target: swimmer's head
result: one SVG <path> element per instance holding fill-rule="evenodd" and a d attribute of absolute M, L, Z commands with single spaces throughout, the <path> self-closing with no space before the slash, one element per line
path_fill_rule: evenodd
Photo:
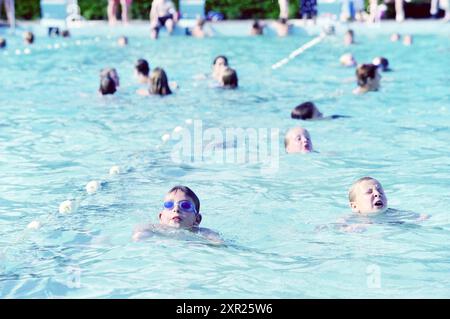
<path fill-rule="evenodd" d="M 0 37 L 0 49 L 6 48 L 7 43 L 6 40 L 6 39 Z"/>
<path fill-rule="evenodd" d="M 220 80 L 220 77 L 224 69 L 229 65 L 227 57 L 220 55 L 221 56 L 217 56 L 213 61 L 213 73 L 212 71 L 213 76 L 216 80 Z"/>
<path fill-rule="evenodd" d="M 66 38 L 70 37 L 70 33 L 69 30 L 63 30 L 61 34 L 62 37 Z"/>
<path fill-rule="evenodd" d="M 251 31 L 251 35 L 262 35 L 263 33 L 263 28 L 259 21 L 260 20 L 254 20 L 253 24 L 252 25 Z"/>
<path fill-rule="evenodd" d="M 386 211 L 388 207 L 387 199 L 383 189 L 380 183 L 375 179 L 371 177 L 363 177 L 354 182 L 351 187 L 348 194 L 349 198 L 349 203 L 351 208 L 353 212 L 361 214 L 366 214 L 381 213 Z"/>
<path fill-rule="evenodd" d="M 223 70 L 221 78 L 221 83 L 223 87 L 223 88 L 234 89 L 238 87 L 238 77 L 236 71 L 233 69 L 228 67 Z"/>
<path fill-rule="evenodd" d="M 309 132 L 305 129 L 300 127 L 296 127 L 289 130 L 286 134 L 284 142 L 285 146 L 286 153 L 308 153 L 313 151 L 312 141 Z"/>
<path fill-rule="evenodd" d="M 135 65 L 135 70 L 138 77 L 148 77 L 150 72 L 150 67 L 148 63 L 145 59 L 138 59 Z"/>
<path fill-rule="evenodd" d="M 301 104 L 294 108 L 291 113 L 291 118 L 296 119 L 306 120 L 313 119 L 322 118 L 323 116 L 322 114 L 317 108 L 313 102 L 308 101 Z"/>
<path fill-rule="evenodd" d="M 379 68 L 380 70 L 384 72 L 389 71 L 389 60 L 384 57 L 377 57 L 373 59 L 372 64 L 373 64 Z"/>
<path fill-rule="evenodd" d="M 114 94 L 116 91 L 117 90 L 115 81 L 108 75 L 106 75 L 100 77 L 100 85 L 99 92 L 103 95 L 105 95 Z"/>
<path fill-rule="evenodd" d="M 172 188 L 166 195 L 164 199 L 163 208 L 160 212 L 159 215 L 160 224 L 178 228 L 191 229 L 199 226 L 202 219 L 200 212 L 200 201 L 196 194 L 188 187 L 179 185 Z"/>
<path fill-rule="evenodd" d="M 156 68 L 151 72 L 150 79 L 150 87 L 149 91 L 151 94 L 160 95 L 168 95 L 172 93 L 169 86 L 168 78 L 165 72 L 162 68 Z"/>
<path fill-rule="evenodd" d="M 23 34 L 23 39 L 26 45 L 27 44 L 33 44 L 34 42 L 34 34 L 32 32 L 28 31 Z"/>
<path fill-rule="evenodd" d="M 128 38 L 126 36 L 122 36 L 118 38 L 117 42 L 118 46 L 123 47 L 127 46 L 128 44 Z"/>
<path fill-rule="evenodd" d="M 393 33 L 390 37 L 391 42 L 397 42 L 399 41 L 401 37 L 399 33 Z"/>
<path fill-rule="evenodd" d="M 196 26 L 200 28 L 201 29 L 203 28 L 206 22 L 206 20 L 200 17 L 196 19 Z"/>
<path fill-rule="evenodd" d="M 381 85 L 379 84 L 381 77 L 377 70 L 377 66 L 370 64 L 361 64 L 356 70 L 357 85 L 361 88 L 367 91 L 377 91 Z"/>
<path fill-rule="evenodd" d="M 119 76 L 116 69 L 114 68 L 106 68 L 102 70 L 101 71 L 100 75 L 101 77 L 108 76 L 115 82 L 115 86 L 118 87 L 120 86 L 120 81 Z"/>
<path fill-rule="evenodd" d="M 351 53 L 345 53 L 347 54 L 343 54 L 340 58 L 340 61 L 341 65 L 348 67 L 352 67 L 356 66 L 357 63 L 354 57 Z"/>
<path fill-rule="evenodd" d="M 348 29 L 344 35 L 344 43 L 345 45 L 349 45 L 354 43 L 354 34 L 353 30 L 349 29 L 349 31 Z"/>
<path fill-rule="evenodd" d="M 412 35 L 405 35 L 404 37 L 403 44 L 407 46 L 408 46 L 412 45 L 413 41 L 413 39 Z"/>

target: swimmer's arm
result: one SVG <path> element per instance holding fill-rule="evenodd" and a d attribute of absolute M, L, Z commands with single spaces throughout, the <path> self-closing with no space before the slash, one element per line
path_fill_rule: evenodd
<path fill-rule="evenodd" d="M 151 236 L 152 232 L 151 228 L 148 226 L 144 227 L 137 227 L 134 231 L 132 236 L 132 240 L 135 242 L 137 242 L 143 239 L 147 238 Z"/>
<path fill-rule="evenodd" d="M 173 81 L 169 82 L 169 87 L 173 90 L 179 89 L 179 86 L 177 82 L 176 81 Z"/>
<path fill-rule="evenodd" d="M 206 74 L 198 74 L 192 77 L 194 78 L 192 79 L 197 80 L 204 80 L 208 79 L 208 75 Z"/>
<path fill-rule="evenodd" d="M 353 224 L 349 224 L 350 215 L 346 217 L 343 217 L 338 219 L 335 224 L 336 228 L 341 231 L 343 232 L 350 233 L 358 233 L 365 232 L 367 229 L 368 224 L 357 223 Z"/>
<path fill-rule="evenodd" d="M 149 96 L 150 94 L 148 90 L 149 89 L 145 89 L 141 88 L 143 89 L 139 89 L 135 92 L 139 95 L 144 96 Z"/>
<path fill-rule="evenodd" d="M 352 91 L 353 94 L 358 95 L 360 95 L 364 92 L 358 87 L 356 88 Z"/>
<path fill-rule="evenodd" d="M 215 244 L 224 244 L 224 240 L 221 238 L 219 234 L 209 229 L 203 228 L 200 230 L 200 234 L 206 239 Z"/>

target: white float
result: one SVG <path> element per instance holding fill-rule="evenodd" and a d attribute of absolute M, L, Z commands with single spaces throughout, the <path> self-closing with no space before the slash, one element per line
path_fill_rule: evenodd
<path fill-rule="evenodd" d="M 85 188 L 87 193 L 89 194 L 93 194 L 97 192 L 100 189 L 101 185 L 99 181 L 95 180 L 88 182 Z"/>
<path fill-rule="evenodd" d="M 76 209 L 76 204 L 74 201 L 70 200 L 65 200 L 67 201 L 62 202 L 59 207 L 59 213 L 62 214 L 66 214 L 74 212 Z"/>
<path fill-rule="evenodd" d="M 115 165 L 111 167 L 109 171 L 109 174 L 112 175 L 117 175 L 121 173 L 121 170 L 119 166 Z"/>
<path fill-rule="evenodd" d="M 34 221 L 30 222 L 27 226 L 27 229 L 38 230 L 40 227 L 41 229 L 41 223 L 38 221 Z"/>

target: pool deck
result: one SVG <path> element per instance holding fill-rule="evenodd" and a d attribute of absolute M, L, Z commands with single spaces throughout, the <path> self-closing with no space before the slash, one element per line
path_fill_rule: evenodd
<path fill-rule="evenodd" d="M 288 20 L 291 25 L 291 35 L 317 35 L 322 31 L 325 26 L 334 25 L 337 34 L 343 33 L 350 28 L 357 30 L 361 34 L 390 34 L 396 32 L 403 34 L 425 35 L 430 34 L 437 34 L 450 37 L 450 23 L 442 20 L 433 20 L 429 19 L 419 20 L 409 20 L 399 23 L 392 20 L 384 20 L 380 22 L 371 24 L 358 22 L 344 23 L 327 19 L 318 19 L 315 25 L 310 20 L 305 25 L 304 21 L 297 19 Z M 111 35 L 144 36 L 149 36 L 150 32 L 149 27 L 149 22 L 141 20 L 133 20 L 127 26 L 119 24 L 115 26 L 109 26 L 107 21 L 96 20 L 71 23 L 68 26 L 72 34 L 81 36 L 90 35 L 94 36 L 107 34 Z M 226 21 L 208 22 L 205 28 L 210 28 L 213 35 L 219 37 L 223 36 L 228 37 L 248 37 L 253 20 L 224 20 Z M 47 28 L 38 21 L 17 21 L 17 31 L 32 30 L 38 36 L 47 34 Z M 185 35 L 186 28 L 192 27 L 195 21 L 191 20 L 180 20 L 173 35 Z M 265 25 L 264 36 L 276 36 L 275 26 L 276 20 L 259 20 Z M 10 33 L 12 31 L 3 25 L 0 29 L 0 34 Z M 163 28 L 161 36 L 167 36 Z"/>

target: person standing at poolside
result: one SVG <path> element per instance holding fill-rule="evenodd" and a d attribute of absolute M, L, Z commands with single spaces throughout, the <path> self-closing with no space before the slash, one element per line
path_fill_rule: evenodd
<path fill-rule="evenodd" d="M 437 18 L 438 13 L 439 9 L 445 10 L 444 21 L 450 21 L 450 1 L 448 0 L 431 0 L 430 13 L 433 18 Z"/>
<path fill-rule="evenodd" d="M 123 24 L 128 24 L 130 17 L 130 11 L 132 3 L 132 0 L 108 0 L 108 6 L 107 8 L 108 18 L 110 25 L 113 25 L 117 23 L 117 17 L 116 19 L 118 5 L 120 4 L 122 8 L 122 14 L 121 12 L 122 20 Z"/>
<path fill-rule="evenodd" d="M 0 12 L 1 10 L 1 6 L 4 1 L 5 12 L 6 12 L 8 24 L 12 27 L 13 22 L 14 10 L 14 4 L 13 0 L 0 0 Z"/>
<path fill-rule="evenodd" d="M 178 20 L 178 15 L 174 3 L 170 0 L 153 0 L 150 13 L 150 18 L 151 36 L 153 39 L 157 39 L 159 34 L 159 30 L 161 27 L 165 27 L 169 35 L 173 32 L 175 25 Z"/>
<path fill-rule="evenodd" d="M 287 0 L 278 0 L 280 11 L 279 18 L 282 19 L 288 19 L 289 17 L 289 1 Z"/>

